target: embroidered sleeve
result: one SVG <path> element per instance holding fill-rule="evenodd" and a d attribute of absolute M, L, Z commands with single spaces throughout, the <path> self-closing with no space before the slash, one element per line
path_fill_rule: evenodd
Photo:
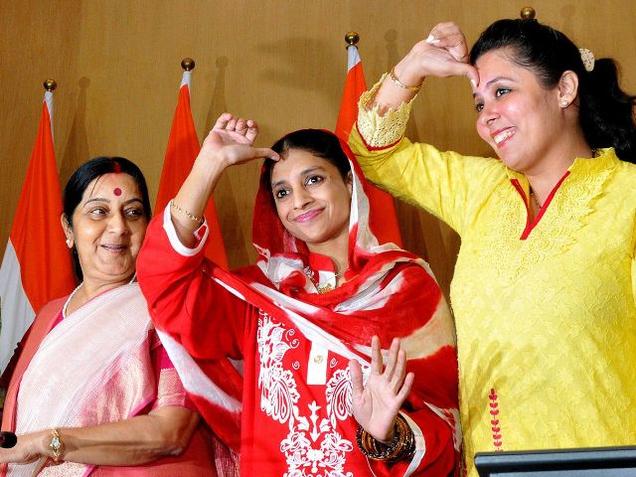
<path fill-rule="evenodd" d="M 358 110 L 357 128 L 367 145 L 374 148 L 380 148 L 387 147 L 397 142 L 404 134 L 409 119 L 413 101 L 416 96 L 407 103 L 403 103 L 396 109 L 390 109 L 383 115 L 379 115 L 379 104 L 371 108 L 368 107 L 376 95 L 379 88 L 386 76 L 386 72 L 377 83 L 368 91 L 362 94 L 359 101 Z"/>
<path fill-rule="evenodd" d="M 409 139 L 404 137 L 397 144 L 378 150 L 369 146 L 359 132 L 354 127 L 349 138 L 349 144 L 357 159 L 367 179 L 399 199 L 426 210 L 445 222 L 461 235 L 467 225 L 497 184 L 506 177 L 505 167 L 499 161 L 476 157 L 467 157 L 451 151 L 445 152 L 427 144 L 411 143 Z"/>

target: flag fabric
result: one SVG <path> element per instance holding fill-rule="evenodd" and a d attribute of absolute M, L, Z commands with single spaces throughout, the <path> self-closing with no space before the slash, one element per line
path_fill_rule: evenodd
<path fill-rule="evenodd" d="M 51 300 L 68 294 L 76 284 L 72 268 L 71 256 L 66 245 L 60 221 L 62 210 L 61 191 L 54 150 L 52 126 L 52 108 L 53 92 L 46 91 L 44 98 L 41 117 L 36 138 L 0 270 L 0 373 L 4 371 L 12 356 L 17 345 L 28 329 L 40 308 Z"/>
<path fill-rule="evenodd" d="M 189 173 L 200 150 L 200 145 L 197 135 L 192 115 L 190 99 L 191 71 L 184 71 L 179 91 L 177 107 L 174 115 L 163 166 L 155 207 L 155 214 L 162 213 L 170 200 L 174 198 Z M 212 238 L 206 249 L 206 257 L 223 268 L 228 269 L 227 257 L 213 199 L 211 199 L 205 210 L 205 214 Z"/>
<path fill-rule="evenodd" d="M 357 119 L 359 97 L 367 88 L 361 60 L 358 49 L 355 45 L 349 45 L 347 49 L 348 55 L 348 69 L 336 127 L 336 133 L 342 140 L 347 141 L 352 128 Z M 380 243 L 393 242 L 402 248 L 402 240 L 394 202 L 393 198 L 384 191 L 372 186 L 369 191 L 369 201 L 374 205 L 371 207 L 370 226 Z"/>

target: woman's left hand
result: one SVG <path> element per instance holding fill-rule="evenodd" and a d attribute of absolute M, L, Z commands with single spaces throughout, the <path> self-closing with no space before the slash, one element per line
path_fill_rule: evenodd
<path fill-rule="evenodd" d="M 406 352 L 401 348 L 399 339 L 395 338 L 391 345 L 386 365 L 384 365 L 379 338 L 375 335 L 372 339 L 371 372 L 366 384 L 364 386 L 361 365 L 353 359 L 349 364 L 353 388 L 353 415 L 361 427 L 377 440 L 386 443 L 392 439 L 395 420 L 403 403 L 410 392 L 414 379 L 413 372 L 406 374 Z"/>
<path fill-rule="evenodd" d="M 42 431 L 26 434 L 18 435 L 16 445 L 11 448 L 0 448 L 0 463 L 8 463 L 25 464 L 33 462 L 45 455 L 46 449 L 46 442 L 50 435 L 47 431 Z"/>

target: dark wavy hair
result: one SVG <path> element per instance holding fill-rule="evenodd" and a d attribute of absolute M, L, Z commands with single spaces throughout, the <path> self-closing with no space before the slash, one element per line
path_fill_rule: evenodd
<path fill-rule="evenodd" d="M 86 189 L 92 181 L 108 173 L 124 173 L 132 177 L 138 187 L 141 194 L 145 218 L 151 219 L 151 206 L 146 181 L 140 169 L 131 161 L 122 157 L 96 157 L 81 165 L 70 177 L 64 189 L 63 196 L 63 216 L 71 228 L 73 227 L 72 217 L 76 207 L 80 204 Z M 81 282 L 83 276 L 75 246 L 72 251 L 74 270 L 77 277 Z"/>
<path fill-rule="evenodd" d="M 271 149 L 278 153 L 281 157 L 285 157 L 289 150 L 294 149 L 303 150 L 328 161 L 336 167 L 345 182 L 348 175 L 351 170 L 349 160 L 344 152 L 336 135 L 327 131 L 319 129 L 302 129 L 290 133 L 284 136 L 275 142 Z M 271 173 L 276 162 L 268 158 L 264 163 L 264 169 L 263 180 L 271 193 Z"/>
<path fill-rule="evenodd" d="M 534 72 L 545 89 L 556 87 L 564 71 L 570 70 L 577 74 L 579 81 L 579 120 L 585 139 L 591 148 L 613 147 L 619 158 L 632 163 L 636 162 L 636 132 L 633 109 L 636 97 L 627 94 L 619 87 L 618 69 L 614 60 L 606 58 L 596 60 L 592 72 L 586 71 L 578 47 L 563 33 L 535 20 L 521 19 L 505 19 L 494 22 L 482 33 L 470 51 L 470 63 L 474 65 L 480 56 L 489 51 L 502 48 L 512 48 L 511 58 L 513 62 Z"/>

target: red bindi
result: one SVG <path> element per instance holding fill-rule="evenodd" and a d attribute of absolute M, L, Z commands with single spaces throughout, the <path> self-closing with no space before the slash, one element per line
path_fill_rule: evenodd
<path fill-rule="evenodd" d="M 116 196 L 120 196 L 122 194 L 122 190 L 118 187 L 113 190 L 115 191 L 113 191 Z"/>

